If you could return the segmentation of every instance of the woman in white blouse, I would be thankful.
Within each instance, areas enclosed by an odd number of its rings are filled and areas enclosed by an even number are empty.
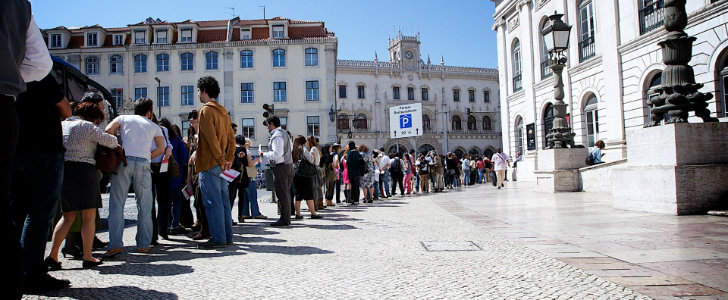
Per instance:
[[[61,198],[62,217],[55,227],[52,238],[52,246],[50,254],[45,261],[51,271],[61,269],[61,265],[58,261],[58,252],[62,242],[79,212],[82,218],[83,268],[90,268],[101,264],[100,260],[92,256],[92,249],[95,226],[96,209],[101,207],[101,197],[95,158],[95,152],[98,144],[112,148],[119,147],[116,137],[105,132],[96,125],[105,119],[103,112],[93,103],[86,102],[79,105],[74,112],[74,116],[62,122],[63,138],[63,144],[66,149],[64,156],[64,177]]]

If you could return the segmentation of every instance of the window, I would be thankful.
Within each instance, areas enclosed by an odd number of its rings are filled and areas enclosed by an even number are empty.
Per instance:
[[[580,4],[579,13],[580,23],[579,21],[580,27],[579,44],[580,62],[592,57],[595,56],[594,21],[594,17],[593,8],[591,0],[582,0]]]
[[[460,100],[460,90],[458,89],[453,89],[453,101],[455,102],[459,102]]]
[[[183,106],[187,106],[194,105],[194,97],[195,87],[191,85],[181,86],[181,105]]]
[[[337,116],[337,121],[336,125],[338,130],[346,130],[350,129],[349,121],[349,117],[345,114],[341,114]]]
[[[157,72],[160,72],[169,71],[169,55],[167,54],[159,54],[156,56],[157,60]]]
[[[467,125],[467,127],[469,131],[473,131],[477,130],[476,117],[471,115],[472,116],[468,116]]]
[[[283,129],[287,129],[287,117],[279,117],[282,130]]]
[[[118,110],[122,109],[123,105],[123,89],[119,88],[111,88],[110,91],[112,98],[113,103],[114,103],[117,110]]]
[[[396,86],[394,86],[393,89],[393,99],[395,100],[399,100],[400,98],[400,88]]]
[[[469,94],[469,102],[475,102],[475,90],[471,89],[468,90]]]
[[[640,28],[640,34],[644,34],[664,25],[664,0],[639,0],[640,8],[639,12]]]
[[[431,121],[429,116],[425,114],[423,114],[422,117],[422,121],[423,131],[427,132],[431,132]]]
[[[213,51],[205,53],[206,59],[206,69],[209,70],[217,70],[218,68],[218,53]]]
[[[358,95],[358,99],[364,99],[365,97],[365,87],[362,85],[358,85],[357,87]]]
[[[319,86],[318,81],[306,81],[306,101],[318,101],[319,99]]]
[[[141,98],[147,98],[147,88],[145,87],[138,87],[140,88],[135,88],[135,100],[137,100]]]
[[[241,40],[250,40],[251,38],[251,29],[241,29]]]
[[[86,69],[86,74],[89,75],[94,75],[98,74],[99,70],[99,61],[98,57],[94,56],[90,56],[85,59]]]
[[[157,30],[156,32],[157,38],[156,42],[159,43],[166,43],[168,42],[168,38],[167,35],[168,31],[166,30]]]
[[[185,120],[183,117],[183,120],[181,122],[181,128],[183,136],[186,137],[188,136],[188,132],[190,125],[188,120]]]
[[[339,85],[339,98],[345,99],[346,97],[347,99],[346,91],[347,93],[347,86],[345,85]]]
[[[452,119],[452,130],[455,131],[461,131],[462,129],[461,119],[459,116],[455,115]]]
[[[428,88],[421,88],[422,100],[423,101],[428,101],[429,99]]]
[[[145,39],[146,31],[144,30],[138,30],[134,31],[134,44],[144,44],[146,43]]]
[[[243,118],[242,121],[242,135],[252,140],[256,139],[255,138],[255,119],[253,118]]]
[[[158,87],[158,96],[157,94],[158,101],[158,105],[161,106],[165,107],[170,105],[169,100],[169,87],[167,86],[161,86],[163,87]]]
[[[252,83],[241,83],[241,103],[254,103],[254,84]]]
[[[113,35],[113,45],[117,46],[120,45],[124,45],[124,35],[122,34],[117,34]]]
[[[273,25],[272,28],[273,34],[273,38],[275,39],[284,38],[284,25]]]
[[[114,55],[110,57],[110,73],[113,74],[123,74],[123,60],[122,56],[118,55]]]
[[[139,54],[134,56],[135,69],[135,73],[142,73],[147,72],[147,55],[141,54]]]
[[[273,67],[285,67],[285,50],[281,49],[277,49],[273,50]]]
[[[181,56],[181,69],[182,71],[193,70],[193,67],[194,63],[193,58],[194,58],[192,53],[186,52],[188,53],[182,53]]]
[[[543,35],[539,34],[540,38],[540,42],[541,70],[541,78],[542,80],[549,77],[553,75],[553,73],[549,65],[549,55]],[[541,27],[541,32],[550,25],[550,21],[546,20]]]
[[[659,94],[651,91],[653,89],[661,85],[661,72],[656,72],[651,79],[648,87],[644,90],[644,94],[646,97],[645,101],[643,101],[644,109],[644,124],[647,125],[651,123],[651,106],[646,103],[646,100],[655,98],[659,96]],[[667,119],[667,112],[665,115],[665,119]]]
[[[62,35],[60,34],[51,34],[51,48],[61,48],[62,46]]]
[[[367,119],[366,115],[362,114],[358,114],[356,117],[354,124],[354,128],[360,130],[365,130],[368,128]]]
[[[489,94],[490,96],[490,91],[488,90],[484,90],[483,95],[484,93],[484,102],[489,103],[490,101]]]
[[[249,50],[244,50],[240,52],[241,60],[241,68],[252,68],[253,66],[253,51]]]
[[[273,86],[274,90],[274,102],[286,102],[286,82],[274,82]]]
[[[523,119],[519,116],[517,116],[516,120],[517,118],[516,124],[514,129],[515,139],[515,149],[517,154],[519,153],[523,153],[523,146],[524,142],[523,133]]]
[[[98,46],[98,33],[87,33],[86,35],[86,39],[87,43],[86,46]]]
[[[482,126],[484,131],[488,131],[492,130],[491,118],[488,116],[484,116],[482,122]]]
[[[305,65],[308,66],[317,66],[318,64],[318,49],[314,48],[309,48],[305,49]]]
[[[549,103],[544,111],[543,118],[542,117],[543,123],[543,135],[542,133],[543,139],[543,148],[546,149],[548,145],[548,141],[546,136],[550,133],[553,126],[554,115],[553,112],[553,104]]]
[[[408,97],[407,95],[408,100],[414,100],[415,96],[414,95],[414,87],[408,87],[407,89],[407,93]]]
[[[182,30],[181,31],[181,42],[184,43],[191,43],[192,41],[192,29],[184,29]]]
[[[584,108],[584,120],[586,127],[586,141],[587,147],[592,147],[598,139],[598,119],[597,98],[594,94],[590,94]]]
[[[319,133],[320,128],[319,123],[319,117],[317,116],[307,116],[307,136],[311,136],[311,135],[315,136],[319,136],[320,132]]]
[[[513,92],[521,91],[522,87],[522,83],[521,78],[522,80],[521,69],[521,59],[520,42],[516,39],[513,46],[512,51],[512,60],[513,82]]]
[[[728,51],[724,50],[719,57],[720,59],[716,61],[715,70],[715,90],[716,106],[717,117],[724,117],[728,116],[728,110],[726,106],[728,97]]]

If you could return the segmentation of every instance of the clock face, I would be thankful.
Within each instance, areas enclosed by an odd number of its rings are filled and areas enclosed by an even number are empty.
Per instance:
[[[413,55],[413,52],[408,50],[408,51],[405,52],[405,57],[408,59],[412,59]]]

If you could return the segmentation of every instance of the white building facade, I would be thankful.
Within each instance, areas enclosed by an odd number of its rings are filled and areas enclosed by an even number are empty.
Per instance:
[[[197,80],[204,76],[214,76],[220,84],[221,92],[217,100],[226,107],[234,123],[238,125],[238,133],[252,139],[254,144],[267,144],[269,134],[263,123],[262,104],[274,104],[276,113],[293,134],[314,135],[323,140],[336,138],[333,123],[328,122],[327,110],[334,101],[337,40],[320,22],[292,20],[278,17],[264,20],[241,20],[237,18],[226,20],[169,22],[151,19],[122,28],[103,28],[98,25],[76,29],[61,27],[44,30],[50,52],[76,67],[90,78],[108,88],[117,107],[128,108],[135,98],[147,97],[155,100],[155,114],[161,109],[161,117],[166,117],[184,130],[188,127],[187,114],[201,106],[196,90]]]
[[[511,153],[524,152],[524,162],[518,164],[519,180],[533,180],[539,152],[546,147],[546,135],[551,127],[554,78],[548,68],[541,30],[548,26],[547,17],[555,11],[564,15],[561,20],[572,26],[567,65],[563,72],[565,97],[569,122],[576,135],[575,143],[590,147],[598,140],[603,140],[606,145],[604,160],[608,162],[626,159],[626,132],[645,126],[649,120],[649,108],[645,103],[649,88],[660,84],[661,71],[664,67],[661,52],[657,44],[664,35],[663,19],[664,0],[492,0],[496,6],[493,30],[497,31],[498,51],[498,65],[501,93],[503,144]],[[705,85],[701,92],[710,92],[715,95],[709,106],[713,116],[728,122],[726,111],[726,92],[728,88],[728,0],[690,0],[686,6],[689,20],[686,32],[698,39],[694,44],[691,64],[694,68],[697,82]]]
[[[379,62],[377,55],[373,61],[338,60],[336,71],[336,104],[329,108],[337,111],[336,124],[339,140],[345,142],[349,140],[375,148],[383,148],[390,152],[415,150],[419,153],[436,149],[439,153],[452,152],[457,154],[490,155],[501,146],[501,133],[499,93],[497,70],[493,69],[445,66],[442,57],[440,64],[433,65],[428,57],[426,63],[421,57],[419,36],[407,36],[400,34],[389,41],[389,61]],[[421,102],[423,110],[423,135],[418,137],[391,139],[389,131],[389,107]],[[468,116],[467,108],[472,112]]]

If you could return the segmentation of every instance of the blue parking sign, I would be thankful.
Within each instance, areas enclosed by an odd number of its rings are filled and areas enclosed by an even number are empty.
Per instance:
[[[402,114],[404,115],[400,115],[400,128],[411,128],[412,126],[412,115],[410,114]]]

